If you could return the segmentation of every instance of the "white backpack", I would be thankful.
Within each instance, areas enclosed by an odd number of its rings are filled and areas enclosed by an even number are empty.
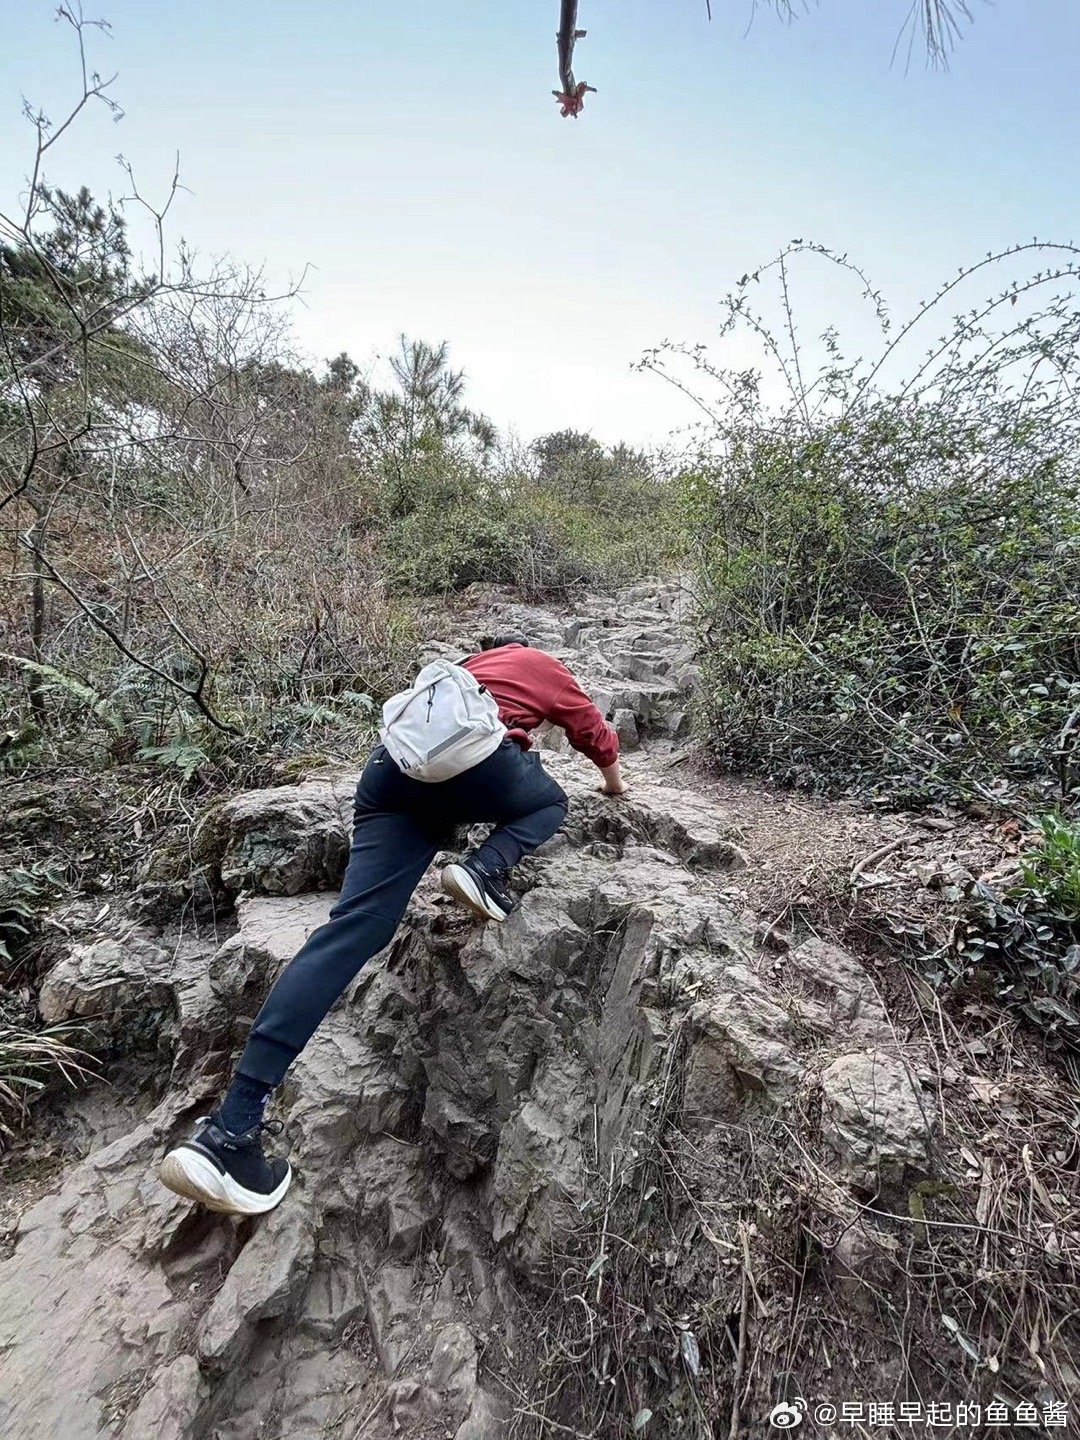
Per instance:
[[[506,734],[494,699],[466,668],[440,659],[422,668],[410,688],[397,694],[385,703],[379,737],[396,766],[409,778],[427,782],[441,782],[454,777],[480,763],[498,748]]]

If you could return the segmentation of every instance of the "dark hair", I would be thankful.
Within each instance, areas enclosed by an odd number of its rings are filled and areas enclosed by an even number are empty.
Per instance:
[[[479,641],[479,651],[485,651],[510,645],[517,644],[525,647],[529,647],[529,641],[522,635],[512,633],[494,637],[490,636],[481,637]]]

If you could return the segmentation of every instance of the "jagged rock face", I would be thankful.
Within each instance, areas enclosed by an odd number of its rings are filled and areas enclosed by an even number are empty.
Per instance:
[[[76,946],[50,970],[40,990],[39,1008],[46,1023],[68,1022],[94,1017],[96,1033],[109,1035],[122,1026],[124,1020],[157,1009],[174,1009],[175,991],[172,956],[166,950],[137,936],[124,940],[108,939]]]
[[[892,1043],[886,1016],[867,972],[846,953],[812,940],[779,955],[757,948],[755,918],[736,914],[725,883],[746,860],[722,808],[664,779],[674,715],[683,715],[694,680],[687,646],[672,616],[683,602],[678,586],[637,587],[573,620],[512,606],[499,622],[559,651],[643,739],[629,766],[632,794],[616,803],[600,795],[587,762],[545,742],[545,760],[572,800],[566,829],[519,869],[523,901],[504,926],[478,926],[425,879],[395,942],[363,970],[291,1071],[278,1102],[298,1177],[283,1207],[254,1224],[201,1213],[157,1184],[155,1163],[214,1097],[269,983],[327,912],[344,863],[351,786],[337,775],[233,800],[215,815],[205,841],[224,888],[240,890],[236,933],[210,956],[141,935],[74,948],[47,979],[42,996],[51,1018],[100,1015],[119,1025],[143,1008],[168,1011],[173,1039],[172,1093],[137,1128],[70,1168],[60,1189],[24,1214],[13,1255],[0,1267],[0,1429],[13,1436],[63,1440],[106,1433],[120,1440],[408,1435],[500,1440],[513,1402],[498,1381],[518,1343],[522,1289],[549,1285],[595,1170],[619,1164],[677,1033],[687,1042],[683,1109],[686,1128],[730,1121],[751,1129],[813,1089],[820,1093],[836,1183],[861,1185],[920,1165],[930,1124]]]

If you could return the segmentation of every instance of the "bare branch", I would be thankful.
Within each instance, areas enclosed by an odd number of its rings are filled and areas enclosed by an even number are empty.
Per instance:
[[[190,689],[153,663],[132,651],[120,635],[54,566],[46,554],[35,542],[31,531],[19,535],[20,542],[41,564],[53,582],[71,598],[94,627],[106,635],[119,652],[141,669],[161,680],[168,686],[191,701],[208,722],[222,732],[239,737],[245,733],[233,725],[220,719],[207,704],[203,693],[208,672],[205,663],[195,688]]]

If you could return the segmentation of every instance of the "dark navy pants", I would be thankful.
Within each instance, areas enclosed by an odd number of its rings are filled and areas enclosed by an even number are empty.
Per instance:
[[[366,962],[390,942],[414,890],[438,850],[450,845],[457,825],[492,821],[496,826],[480,851],[484,862],[512,866],[554,834],[565,818],[568,800],[563,790],[544,770],[535,751],[526,752],[508,738],[488,759],[453,779],[432,785],[403,776],[381,745],[372,753],[356,791],[352,848],[341,894],[326,924],[316,930],[280,976],[255,1021],[239,1067],[241,1074],[276,1086],[338,997]]]

